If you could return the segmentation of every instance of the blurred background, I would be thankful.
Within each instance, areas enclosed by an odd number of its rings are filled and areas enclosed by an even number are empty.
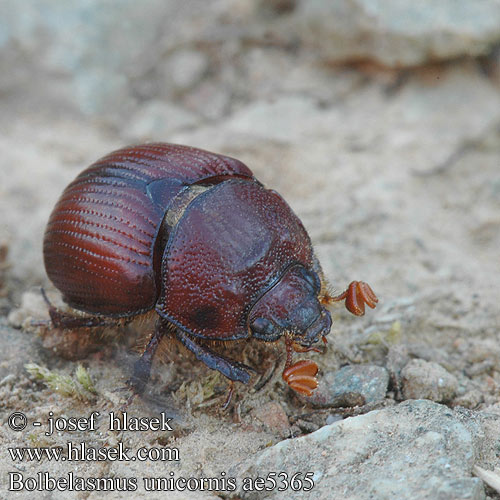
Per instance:
[[[31,383],[23,367],[29,361],[56,363],[55,358],[41,357],[33,337],[21,329],[33,319],[47,314],[38,286],[50,288],[42,262],[42,238],[48,216],[62,190],[83,168],[110,151],[132,143],[161,141],[186,144],[233,156],[245,162],[265,185],[278,191],[303,220],[331,286],[339,292],[354,278],[368,281],[380,298],[379,306],[362,320],[354,320],[341,308],[336,309],[328,354],[316,358],[324,376],[342,364],[371,363],[387,368],[381,397],[386,394],[388,372],[394,377],[413,360],[423,361],[410,370],[414,385],[387,393],[390,401],[422,397],[499,413],[500,381],[500,4],[499,0],[140,0],[0,0],[0,321],[4,345],[0,366],[0,390],[5,408],[16,408]],[[431,373],[435,391],[419,392],[419,382]],[[96,379],[103,367],[94,360],[87,365]],[[57,366],[73,371],[73,364]]]

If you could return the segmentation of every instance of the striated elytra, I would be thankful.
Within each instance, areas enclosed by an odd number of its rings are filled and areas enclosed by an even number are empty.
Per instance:
[[[133,387],[139,394],[144,389],[157,346],[164,335],[174,336],[209,367],[219,371],[232,381],[249,382],[248,367],[224,357],[201,343],[200,339],[223,341],[254,337],[266,341],[276,341],[284,337],[288,355],[285,368],[290,374],[292,351],[317,350],[312,346],[331,331],[331,317],[325,306],[333,301],[346,299],[346,307],[356,314],[363,314],[365,303],[373,308],[377,300],[369,286],[361,282],[353,282],[348,291],[337,297],[329,296],[319,261],[315,258],[309,237],[301,222],[277,192],[265,188],[242,162],[229,157],[186,146],[156,143],[129,147],[108,154],[82,172],[64,191],[51,214],[45,233],[43,251],[47,274],[68,305],[90,315],[78,318],[49,308],[53,323],[60,327],[97,326],[112,318],[129,318],[155,309],[158,320],[144,351],[134,368]],[[313,393],[315,379],[309,363],[306,368],[297,367],[292,378],[305,377],[307,388],[302,390],[303,384],[289,384],[303,394]]]

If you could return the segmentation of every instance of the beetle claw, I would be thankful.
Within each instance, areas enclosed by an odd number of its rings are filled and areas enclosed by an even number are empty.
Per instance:
[[[338,296],[328,298],[330,302],[335,302],[345,300],[345,306],[353,315],[361,316],[365,314],[365,304],[371,308],[375,307],[378,301],[377,297],[371,288],[367,283],[360,281],[352,281],[347,290]]]
[[[124,413],[128,408],[134,400],[138,395],[137,393],[133,392],[121,406],[120,405],[119,411],[122,413]]]

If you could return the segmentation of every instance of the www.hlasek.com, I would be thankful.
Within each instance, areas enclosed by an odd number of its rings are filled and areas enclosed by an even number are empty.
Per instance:
[[[32,447],[8,448],[10,456],[13,461],[21,462],[26,461],[31,462],[36,461],[40,462],[44,459],[51,461],[120,461],[179,461],[179,450],[174,447],[139,447],[134,454],[130,448],[126,448],[122,442],[118,442],[118,446],[106,447],[93,447],[84,442],[76,443],[68,442],[65,447]]]

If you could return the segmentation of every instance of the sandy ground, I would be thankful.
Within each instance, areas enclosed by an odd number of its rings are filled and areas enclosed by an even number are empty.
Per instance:
[[[16,47],[10,49],[18,63],[18,74],[0,88],[0,179],[0,332],[3,342],[0,357],[0,470],[2,499],[34,494],[6,492],[9,472],[20,472],[26,477],[47,471],[55,477],[71,473],[87,477],[165,477],[172,471],[179,477],[217,477],[252,455],[287,438],[305,435],[340,417],[395,405],[408,398],[412,389],[397,377],[412,358],[436,363],[456,380],[446,404],[451,408],[464,407],[479,415],[500,414],[500,258],[500,106],[498,58],[495,53],[488,59],[462,57],[398,70],[371,64],[329,64],[315,60],[306,49],[292,48],[281,40],[261,46],[249,42],[232,48],[230,38],[197,46],[204,59],[196,61],[190,53],[180,52],[188,69],[171,84],[166,67],[141,81],[152,97],[139,97],[131,113],[86,111],[61,75],[35,67],[32,58],[21,62]],[[320,365],[320,378],[346,365],[372,364],[388,368],[392,379],[385,398],[368,407],[315,409],[293,394],[280,379],[284,345],[265,345],[250,341],[226,349],[257,369],[248,388],[239,385],[230,411],[220,410],[227,383],[176,345],[164,346],[163,363],[157,363],[146,396],[131,403],[128,415],[156,417],[161,410],[172,418],[174,431],[110,432],[107,413],[118,410],[128,394],[123,389],[135,357],[133,347],[152,326],[145,321],[112,331],[65,333],[31,325],[48,317],[39,289],[42,284],[56,303],[59,299],[44,272],[40,245],[48,215],[63,188],[85,167],[104,154],[123,145],[150,140],[187,144],[234,156],[245,162],[265,185],[280,192],[305,224],[330,285],[340,292],[353,278],[369,282],[380,298],[378,307],[359,320],[339,306],[331,310],[334,322],[326,354],[310,356]],[[61,447],[68,441],[96,446],[167,447],[179,449],[180,461],[88,461],[69,465],[59,461],[13,462],[8,446]],[[95,394],[70,388],[69,395],[60,394],[63,378],[50,387],[25,369],[27,363],[35,363],[75,382],[78,363],[83,364],[95,386]],[[48,417],[88,416],[93,411],[100,412],[95,431],[62,431],[46,437],[46,428],[32,427],[32,421],[46,422]],[[23,432],[14,432],[5,423],[12,412],[24,412],[30,425]],[[45,492],[39,498],[98,498],[102,493]],[[142,487],[129,498],[165,498],[164,494],[145,493]],[[197,492],[167,498],[210,498],[215,493]],[[498,467],[490,455],[476,462],[486,468]],[[165,77],[165,96],[150,87]],[[204,67],[215,59],[222,56],[215,73]],[[148,93],[130,76],[135,93]],[[122,493],[107,493],[105,498],[126,498]],[[7,48],[1,63],[8,64]]]

